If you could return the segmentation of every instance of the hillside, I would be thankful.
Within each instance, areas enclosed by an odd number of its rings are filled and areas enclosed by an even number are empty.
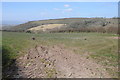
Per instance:
[[[107,28],[111,27],[117,28],[118,24],[118,19],[108,18],[65,18],[61,19],[54,19],[46,20],[32,21],[22,24],[15,26],[7,30],[18,31],[27,31],[31,29],[32,28],[43,25],[45,27],[49,27],[44,25],[53,24],[67,24],[65,25],[61,28],[59,28],[59,30],[68,29],[66,30],[70,29],[74,29],[87,28],[100,28],[100,27],[105,29],[106,31],[106,27]],[[53,32],[55,30],[54,28]],[[116,28],[115,32],[117,30]],[[113,28],[111,29],[114,30]],[[58,32],[58,29],[57,30]]]

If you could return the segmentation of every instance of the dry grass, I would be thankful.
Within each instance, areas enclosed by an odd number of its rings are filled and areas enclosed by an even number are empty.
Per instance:
[[[35,27],[28,29],[29,30],[33,31],[40,30],[45,31],[49,29],[58,28],[59,28],[65,25],[66,24],[46,24],[48,25],[43,25]]]

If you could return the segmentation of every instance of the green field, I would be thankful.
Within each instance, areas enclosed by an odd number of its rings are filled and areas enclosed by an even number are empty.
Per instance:
[[[118,61],[118,40],[116,39],[112,39],[112,37],[117,37],[117,35],[104,33],[50,33],[32,34],[28,33],[10,32],[3,32],[2,35],[2,48],[3,54],[2,52],[3,61],[2,59],[4,68],[8,67],[11,63],[12,65],[12,59],[16,59],[16,58],[25,54],[28,49],[33,48],[37,45],[37,46],[41,45],[45,45],[49,46],[54,45],[64,45],[66,49],[67,48],[73,50],[71,49],[75,49],[74,52],[78,54],[84,55],[85,54],[89,55],[89,57],[95,59],[96,62],[104,66],[107,71],[112,75],[110,76],[116,77],[117,71]],[[32,40],[33,36],[36,40]]]

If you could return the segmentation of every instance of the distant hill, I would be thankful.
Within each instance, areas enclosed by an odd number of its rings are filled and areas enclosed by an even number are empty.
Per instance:
[[[62,19],[52,19],[46,20],[32,21],[22,24],[18,25],[8,29],[6,30],[17,31],[26,31],[31,30],[32,32],[31,28],[34,28],[39,26],[40,27],[41,25],[41,28],[44,24],[44,28],[49,26],[45,26],[45,25],[56,24],[65,24],[60,28],[59,29],[59,30],[68,29],[66,30],[73,29],[71,30],[76,29],[76,30],[82,28],[82,29],[85,28],[100,28],[100,27],[105,29],[109,27],[112,27],[117,28],[118,26],[118,19],[114,18],[64,18]],[[48,31],[52,31],[57,30],[58,32],[58,28],[56,29],[50,28],[52,29],[48,29]]]
[[[17,26],[14,24],[9,24],[11,25],[7,24],[1,24],[0,28],[1,26],[1,30],[6,30],[11,28],[12,27]]]

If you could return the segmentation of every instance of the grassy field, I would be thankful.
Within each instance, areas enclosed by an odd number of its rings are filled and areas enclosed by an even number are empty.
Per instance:
[[[4,68],[10,66],[8,65],[12,64],[12,60],[15,59],[20,56],[25,54],[28,49],[33,48],[37,45],[45,45],[49,46],[54,45],[62,45],[66,46],[64,47],[72,50],[73,49],[75,53],[80,54],[86,54],[90,56],[88,57],[95,59],[98,63],[103,65],[108,72],[109,72],[111,76],[116,77],[117,75],[117,69],[118,63],[117,65],[118,55],[118,40],[116,39],[111,38],[113,37],[117,37],[117,35],[104,33],[105,34],[101,33],[49,33],[33,34],[27,33],[9,32],[3,32],[2,44],[3,58],[3,64]],[[34,36],[36,40],[32,40],[32,39]]]

